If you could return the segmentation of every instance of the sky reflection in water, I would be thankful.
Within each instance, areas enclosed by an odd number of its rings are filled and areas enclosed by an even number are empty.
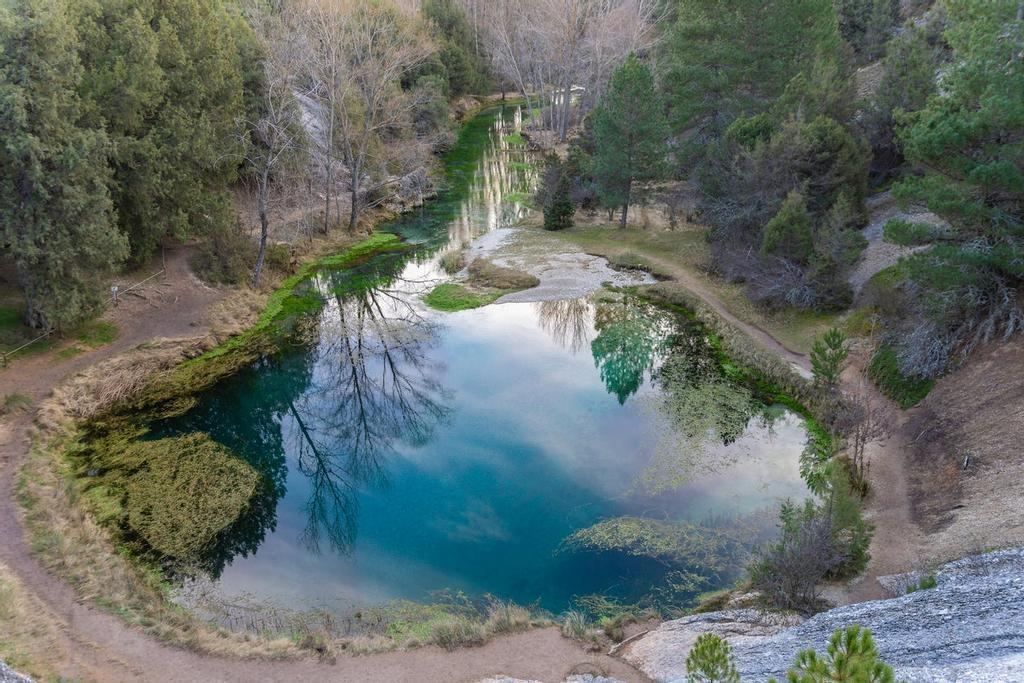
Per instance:
[[[676,368],[674,391],[684,393],[722,380],[705,339],[686,322],[625,297],[495,306],[445,316],[424,309],[417,296],[438,276],[436,246],[461,243],[472,236],[517,221],[525,208],[501,199],[534,183],[535,175],[503,140],[517,120],[498,116],[479,125],[476,155],[449,160],[453,192],[423,213],[400,221],[395,229],[434,245],[432,257],[387,257],[350,273],[328,273],[310,285],[325,304],[321,312],[300,323],[288,349],[214,388],[190,414],[158,427],[158,432],[206,431],[252,462],[272,483],[266,509],[238,533],[251,534],[256,553],[223,558],[218,589],[227,596],[245,594],[291,607],[345,607],[399,598],[426,599],[431,591],[446,588],[564,609],[574,595],[603,592],[634,600],[645,569],[629,558],[557,551],[565,536],[609,517],[630,515],[699,521],[715,515],[747,515],[804,492],[797,465],[805,436],[800,420],[787,413],[770,414],[741,396],[744,411],[725,429],[694,422],[699,433],[679,435],[678,419],[667,424],[662,387],[652,373],[662,366]],[[642,478],[654,458],[672,458],[686,448],[687,482],[653,494]],[[378,282],[373,289],[352,286],[369,278]]]

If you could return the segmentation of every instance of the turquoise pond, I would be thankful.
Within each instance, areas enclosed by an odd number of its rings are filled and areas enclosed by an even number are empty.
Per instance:
[[[185,415],[154,425],[153,436],[202,431],[233,449],[264,475],[264,486],[251,511],[211,553],[205,568],[218,595],[300,609],[323,608],[342,611],[401,598],[428,601],[439,590],[494,596],[561,612],[581,596],[599,594],[627,602],[681,601],[737,579],[744,553],[772,534],[780,499],[805,495],[798,464],[807,437],[800,417],[768,404],[725,374],[703,329],[685,317],[657,309],[628,294],[601,291],[585,299],[495,305],[451,315],[424,307],[421,296],[444,277],[437,264],[442,250],[498,227],[511,226],[530,210],[521,201],[538,179],[527,152],[505,140],[518,127],[520,111],[512,107],[485,112],[468,124],[446,163],[448,186],[437,201],[387,227],[420,247],[411,253],[382,255],[353,270],[319,273],[299,293],[322,304],[289,326],[278,351],[214,387]],[[658,551],[596,533],[569,538],[600,523],[622,519],[668,538],[682,528],[686,539],[713,538],[716,551]]]

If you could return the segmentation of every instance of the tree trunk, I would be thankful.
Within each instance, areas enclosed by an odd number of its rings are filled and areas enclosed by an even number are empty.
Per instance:
[[[39,310],[36,305],[36,298],[35,289],[23,265],[19,261],[16,265],[17,277],[21,289],[26,302],[26,307],[23,320],[26,326],[33,329],[45,331],[48,327],[44,316]]]
[[[567,139],[568,127],[568,123],[571,111],[571,94],[572,86],[571,81],[566,84],[564,92],[564,100],[562,103],[562,116],[560,133],[560,142],[564,143]]]
[[[351,205],[350,209],[349,232],[354,234],[357,228],[359,215],[358,203],[359,193],[359,188],[358,177],[354,170],[350,186],[350,199]]]
[[[332,108],[329,125],[328,136],[326,141],[325,162],[326,177],[325,200],[323,234],[327,234],[330,229],[330,203],[333,186],[333,161],[332,156],[334,148],[334,111],[332,102]]]
[[[626,198],[622,208],[620,228],[624,229],[627,227],[628,213],[631,200],[631,181],[627,187]]]
[[[267,172],[264,172],[261,182],[261,186],[259,190],[258,210],[261,226],[261,234],[258,255],[252,278],[252,283],[253,287],[258,286],[265,259],[268,238],[269,224],[267,210],[269,186],[269,177]]]
[[[324,206],[324,221],[322,230],[324,234],[328,234],[330,227],[330,221],[329,217],[330,213],[331,191],[333,184],[333,171],[332,164],[328,161],[326,168],[326,180]]]

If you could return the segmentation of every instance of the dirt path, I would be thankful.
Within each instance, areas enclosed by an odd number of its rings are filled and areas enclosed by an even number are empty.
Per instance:
[[[66,679],[108,681],[354,681],[370,683],[475,681],[495,674],[558,682],[571,673],[604,673],[632,683],[648,680],[630,666],[614,658],[585,652],[576,642],[563,638],[557,628],[538,629],[494,640],[483,647],[447,652],[434,648],[356,658],[342,657],[332,664],[311,660],[276,662],[212,657],[168,646],[131,628],[122,619],[80,602],[73,588],[48,572],[33,556],[25,538],[15,486],[17,474],[29,451],[33,412],[22,410],[0,421],[0,562],[10,570],[30,596],[33,609],[44,613],[54,632],[46,664]],[[188,266],[188,248],[168,250],[166,275],[103,317],[118,326],[121,335],[113,343],[60,362],[53,351],[21,359],[0,372],[0,396],[19,392],[38,404],[61,381],[87,367],[155,339],[205,335],[209,330],[208,314],[211,307],[226,296],[227,290],[206,287],[193,276]]]
[[[17,576],[58,630],[53,646],[53,667],[68,678],[108,681],[148,680],[165,681],[339,680],[344,681],[475,681],[493,674],[557,682],[572,672],[601,672],[628,681],[647,680],[633,668],[614,658],[588,653],[554,629],[541,629],[494,640],[486,646],[449,653],[433,648],[359,658],[341,657],[335,665],[309,660],[278,662],[216,658],[168,646],[129,627],[121,619],[79,602],[73,588],[51,575],[34,558],[25,540],[15,495],[15,476],[28,451],[32,414],[20,412],[0,426],[0,561]],[[208,310],[226,295],[226,291],[202,286],[188,270],[186,248],[168,252],[167,276],[105,317],[120,327],[120,337],[111,344],[59,363],[52,352],[19,360],[0,374],[0,396],[17,392],[28,396],[37,404],[62,380],[89,366],[159,337],[201,336],[209,331]],[[885,596],[877,577],[911,568],[918,559],[920,532],[912,520],[902,444],[892,437],[869,445],[873,494],[866,508],[877,528],[871,547],[872,562],[867,573],[837,593],[835,598],[845,603]],[[785,347],[762,329],[736,318],[699,278],[669,259],[651,258],[655,265],[756,341],[807,374],[810,366],[808,358]],[[858,381],[857,373],[848,373],[847,384]],[[877,395],[871,400],[886,402]]]

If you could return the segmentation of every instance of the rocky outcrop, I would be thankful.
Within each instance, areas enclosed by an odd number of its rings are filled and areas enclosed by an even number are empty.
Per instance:
[[[17,672],[10,668],[0,659],[0,683],[32,683],[32,679]]]
[[[808,647],[823,651],[831,633],[850,624],[859,624],[872,630],[882,659],[895,667],[898,678],[909,682],[954,681],[990,682],[1024,680],[1024,548],[987,553],[950,563],[936,573],[937,586],[891,599],[850,605],[824,612],[796,626],[787,627],[775,617],[750,610],[736,610],[692,616],[668,622],[623,650],[623,657],[658,682],[686,681],[685,659],[698,634],[710,631],[725,637],[733,647],[739,671],[744,681],[763,681],[773,676],[782,679],[797,652]]]

